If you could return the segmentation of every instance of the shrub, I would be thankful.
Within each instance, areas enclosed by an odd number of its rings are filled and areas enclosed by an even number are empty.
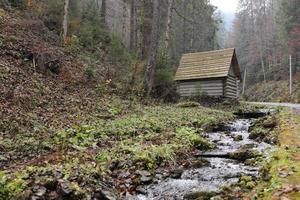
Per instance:
[[[35,11],[34,13],[43,21],[45,25],[49,30],[53,31],[58,34],[60,34],[61,33],[62,25],[64,1],[62,0],[50,0],[52,1],[45,0],[41,0],[43,1],[35,2],[38,5],[32,7],[31,9]]]
[[[166,100],[171,101],[175,101],[180,98],[179,97],[176,91],[176,86],[174,80],[174,70],[171,65],[171,64],[165,54],[161,53],[163,54],[159,54],[157,61],[155,76],[153,90],[153,95],[158,98],[163,98]]]
[[[95,77],[95,68],[91,66],[87,66],[84,71],[84,73],[88,82],[92,81]]]
[[[3,5],[4,5],[8,2],[11,6],[23,9],[25,9],[27,5],[27,1],[25,0],[10,0],[4,1],[6,0],[0,0],[0,4]]]

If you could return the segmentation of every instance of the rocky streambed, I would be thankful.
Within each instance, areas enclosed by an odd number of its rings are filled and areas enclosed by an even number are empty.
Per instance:
[[[244,176],[248,176],[257,179],[259,175],[259,167],[255,165],[256,159],[258,156],[267,157],[269,152],[272,150],[272,146],[263,142],[259,142],[249,139],[249,128],[255,119],[239,119],[231,123],[226,125],[220,130],[215,132],[204,134],[205,137],[217,146],[212,150],[204,152],[199,151],[196,155],[197,159],[203,164],[185,170],[176,177],[163,179],[157,179],[152,184],[144,186],[140,191],[141,194],[134,196],[127,196],[126,199],[139,200],[150,200],[173,199],[195,199],[196,193],[215,194],[220,193],[222,187],[236,183]]]

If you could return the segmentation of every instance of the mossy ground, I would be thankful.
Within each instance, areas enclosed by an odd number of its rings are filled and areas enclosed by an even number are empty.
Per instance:
[[[18,154],[23,145],[28,151],[33,152],[43,144],[43,153],[33,158],[10,162],[4,155],[2,162],[7,162],[0,175],[0,198],[14,199],[22,195],[36,194],[34,186],[39,185],[51,190],[44,185],[49,185],[48,178],[58,183],[60,179],[69,181],[71,190],[75,192],[73,198],[79,198],[83,195],[92,194],[91,191],[96,191],[97,186],[102,187],[101,183],[115,187],[121,192],[132,192],[137,185],[141,184],[139,177],[134,178],[136,170],[146,170],[152,173],[155,169],[162,168],[170,169],[181,165],[192,152],[197,149],[205,150],[215,147],[203,137],[202,133],[234,118],[233,113],[198,106],[194,107],[183,107],[179,105],[158,103],[145,105],[138,101],[122,101],[118,96],[114,96],[109,103],[105,104],[101,113],[92,113],[81,116],[75,121],[51,135],[51,131],[46,137],[38,137],[32,136],[32,140],[27,141],[27,134],[22,132],[14,136],[23,138],[25,143],[15,144],[4,134],[1,146],[11,148],[9,152]],[[129,172],[133,183],[126,185],[123,179],[128,179],[128,177],[121,178],[117,176],[125,173]],[[56,171],[61,174],[60,178],[55,177]],[[110,117],[104,118],[103,113]],[[82,176],[86,179],[83,184]],[[130,106],[129,102],[136,102]]]

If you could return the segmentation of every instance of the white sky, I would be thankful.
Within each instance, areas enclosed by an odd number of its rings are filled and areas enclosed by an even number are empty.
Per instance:
[[[238,0],[210,0],[211,3],[219,8],[222,12],[231,13],[235,13],[235,12],[237,9],[238,4]]]

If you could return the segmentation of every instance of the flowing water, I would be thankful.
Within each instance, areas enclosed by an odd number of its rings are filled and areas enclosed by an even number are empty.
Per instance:
[[[226,158],[229,152],[234,152],[247,146],[259,151],[266,155],[269,149],[271,149],[271,145],[264,143],[259,143],[252,140],[248,139],[249,135],[248,131],[252,121],[251,119],[239,119],[232,123],[225,126],[224,131],[209,133],[206,134],[207,139],[216,144],[216,148],[210,151],[199,153],[199,157],[205,158],[210,164],[205,167],[188,169],[184,171],[179,179],[168,178],[164,180],[158,181],[158,183],[152,184],[145,187],[146,195],[140,195],[128,197],[127,199],[138,200],[159,200],[184,199],[184,195],[196,192],[219,192],[222,187],[230,184],[237,183],[240,177],[245,175],[254,177],[258,177],[259,170],[258,167],[248,166],[241,162],[231,159]],[[238,136],[240,137],[239,142],[233,139]]]

